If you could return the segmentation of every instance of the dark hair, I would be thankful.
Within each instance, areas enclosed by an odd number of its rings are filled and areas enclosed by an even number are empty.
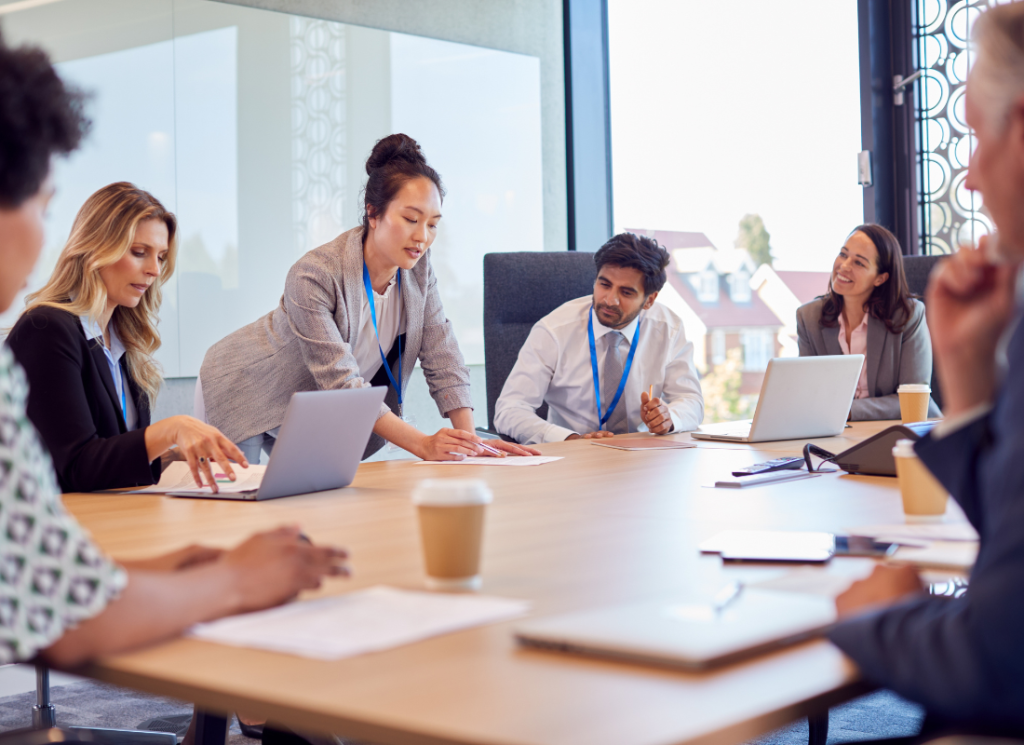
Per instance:
[[[407,135],[399,133],[387,136],[376,143],[365,165],[368,178],[364,191],[363,238],[364,242],[369,229],[370,216],[381,216],[402,186],[409,180],[421,177],[430,179],[437,188],[443,201],[445,194],[440,175],[428,164],[417,142]]]
[[[891,333],[901,333],[911,317],[912,309],[910,300],[911,296],[904,271],[901,248],[897,238],[888,229],[876,224],[863,224],[851,231],[850,236],[860,231],[871,240],[878,253],[878,273],[888,273],[889,277],[884,283],[874,288],[865,305],[868,314],[882,321]],[[834,293],[830,279],[828,292],[822,307],[821,324],[825,327],[835,327],[843,307],[843,296]]]
[[[595,253],[595,261],[598,274],[603,266],[608,265],[639,270],[643,275],[645,297],[661,290],[667,280],[666,269],[670,261],[669,253],[653,239],[626,232],[613,236]]]
[[[51,156],[56,153],[66,154],[75,150],[90,126],[83,112],[84,94],[65,85],[54,70],[46,53],[40,49],[26,46],[15,49],[8,47],[0,34],[0,206],[14,209],[39,191],[49,171]]]

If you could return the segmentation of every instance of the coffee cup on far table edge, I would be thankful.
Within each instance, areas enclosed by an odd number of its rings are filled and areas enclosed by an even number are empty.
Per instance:
[[[902,424],[926,421],[928,417],[931,389],[928,384],[903,384],[896,390],[899,397]]]
[[[411,498],[417,509],[428,589],[454,591],[478,590],[481,585],[480,562],[486,507],[494,498],[485,481],[477,479],[429,479],[419,483]]]
[[[948,493],[916,455],[913,441],[906,439],[898,440],[892,452],[894,457],[904,512],[909,521],[923,521],[940,520],[946,511],[948,497]]]

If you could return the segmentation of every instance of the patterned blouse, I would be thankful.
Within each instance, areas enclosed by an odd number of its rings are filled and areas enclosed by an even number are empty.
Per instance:
[[[68,629],[98,614],[127,584],[126,572],[100,551],[85,531],[65,509],[50,459],[26,415],[27,380],[7,346],[0,346],[0,664],[28,660],[60,638]]]

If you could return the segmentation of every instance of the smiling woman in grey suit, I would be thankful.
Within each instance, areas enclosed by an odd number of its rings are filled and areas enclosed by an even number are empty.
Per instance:
[[[487,454],[474,431],[468,371],[443,308],[427,253],[436,236],[444,192],[439,174],[427,163],[416,141],[403,134],[393,134],[377,142],[366,164],[367,177],[362,225],[307,253],[289,270],[282,299],[277,309],[212,346],[204,359],[197,388],[197,414],[202,413],[256,463],[261,447],[269,453],[293,392],[384,385],[390,387],[363,457],[379,450],[385,439],[426,460],[449,460]],[[418,358],[432,397],[452,426],[426,436],[400,417],[405,389]],[[493,440],[488,444],[512,455],[538,454],[535,450]]]
[[[827,294],[799,308],[797,314],[800,356],[852,354],[866,354],[850,414],[850,420],[900,419],[900,409],[896,390],[901,384],[930,383],[932,372],[931,344],[923,304],[910,296],[903,267],[900,246],[895,236],[881,225],[867,224],[858,227],[850,234],[835,260]],[[929,417],[941,416],[933,400],[929,407]]]

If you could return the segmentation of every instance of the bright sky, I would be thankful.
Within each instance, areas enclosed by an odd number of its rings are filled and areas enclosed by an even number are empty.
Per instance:
[[[639,228],[704,232],[720,248],[732,247],[743,214],[760,213],[771,236],[776,269],[827,270],[849,231],[863,220],[862,188],[856,184],[856,158],[860,145],[857,1],[765,0],[609,0],[615,229]]]

